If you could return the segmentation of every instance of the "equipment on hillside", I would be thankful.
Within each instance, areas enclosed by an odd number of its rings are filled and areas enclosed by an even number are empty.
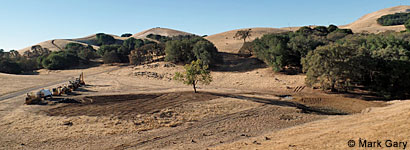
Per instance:
[[[52,96],[60,96],[63,94],[68,94],[75,90],[81,86],[85,85],[84,77],[84,73],[82,72],[79,77],[80,78],[77,78],[73,81],[69,81],[69,84],[67,85],[65,84],[56,88],[52,88],[51,90],[45,89],[39,90],[41,91],[36,92],[36,94],[31,93],[27,93],[26,99],[25,100],[25,104],[42,104],[43,102],[43,100],[45,100],[48,98],[52,98]]]
[[[42,101],[41,97],[37,96],[32,93],[27,93],[26,99],[25,100],[25,104],[29,105],[32,104],[40,104]]]
[[[72,92],[70,88],[69,89],[67,85],[63,85],[61,92],[62,91],[61,95],[62,94],[67,94]]]
[[[56,88],[52,88],[52,95],[55,96],[61,96],[62,92],[62,87],[60,86]]]
[[[50,90],[46,89],[43,89],[39,91],[34,95],[33,93],[27,93],[27,95],[26,99],[25,104],[41,104],[43,99],[46,100],[48,98],[52,98],[52,92]]]
[[[69,81],[69,86],[72,90],[76,90],[80,85],[78,80],[74,81]]]
[[[78,79],[80,85],[85,85],[84,77],[84,73],[82,72],[80,75],[80,77]]]

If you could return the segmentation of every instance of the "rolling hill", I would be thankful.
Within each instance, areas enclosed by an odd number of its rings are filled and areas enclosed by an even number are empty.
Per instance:
[[[243,40],[239,40],[233,38],[237,31],[242,30],[252,29],[251,35],[250,39],[247,39],[247,41],[251,41],[266,34],[273,33],[277,33],[289,31],[289,29],[284,29],[286,28],[281,29],[275,28],[247,28],[245,29],[241,29],[233,30],[216,34],[205,37],[205,38],[213,43],[218,49],[218,51],[223,52],[233,53],[237,53],[238,51],[241,47],[243,43]]]
[[[403,25],[391,26],[382,26],[377,23],[377,19],[384,15],[392,14],[400,12],[410,12],[410,6],[398,6],[396,7],[388,8],[384,9],[365,15],[356,21],[350,24],[340,26],[340,28],[347,28],[352,29],[355,33],[361,32],[378,33],[386,31],[401,31],[405,29]],[[205,38],[215,44],[219,51],[224,52],[235,53],[239,50],[242,45],[243,41],[239,40],[233,38],[236,32],[244,29],[237,29],[208,36]],[[86,45],[87,44],[92,44],[91,41],[96,38],[95,34],[81,38],[73,39],[58,39],[45,41],[40,43],[36,44],[49,49],[53,51],[58,50],[63,47],[70,42],[74,42]],[[130,36],[139,39],[145,39],[147,35],[151,34],[155,34],[165,36],[192,35],[192,33],[189,33],[172,29],[156,27],[135,34]],[[272,28],[265,27],[267,28],[244,28],[247,29],[252,29],[252,35],[248,41],[254,40],[256,38],[260,37],[265,34],[272,33],[277,33],[289,31],[296,31],[299,27]],[[115,35],[111,35],[116,39],[121,40],[125,40],[129,37],[120,37]],[[20,54],[32,47],[30,46],[19,50]],[[100,48],[95,45],[92,46],[96,49]]]
[[[81,44],[86,45],[91,45],[95,48],[93,49],[98,49],[99,47],[100,46],[93,45],[92,40],[96,40],[96,34],[93,34],[88,36],[80,38],[70,39],[57,39],[41,42],[34,45],[39,45],[44,48],[47,48],[52,51],[57,51],[65,47],[65,45],[72,42]],[[153,28],[135,34],[131,37],[133,37],[137,39],[146,39],[146,36],[150,34],[155,34],[164,36],[168,36],[189,35],[193,35],[193,34],[181,31],[171,29],[163,28]],[[129,38],[129,37],[121,37],[116,35],[110,34],[108,34],[119,40],[125,40]],[[28,47],[18,50],[20,54],[24,53],[25,51],[30,50],[33,45]]]
[[[155,27],[157,28],[152,28],[135,34],[130,37],[139,38],[144,38],[148,35],[151,34],[155,34],[163,36],[168,36],[173,37],[171,36],[186,35],[194,35],[191,33],[189,33],[181,31],[165,28]]]
[[[405,29],[404,25],[388,26],[384,26],[380,25],[377,23],[377,19],[385,15],[403,12],[410,12],[410,6],[395,6],[397,7],[393,7],[384,9],[365,15],[356,21],[350,24],[341,26],[339,27],[344,28],[348,28],[353,30],[353,32],[361,32],[378,33],[382,32],[389,31],[389,30],[398,32],[401,31],[405,30]]]
[[[386,31],[394,31],[398,32],[404,30],[405,30],[404,25],[390,26],[382,26],[377,23],[377,19],[385,15],[392,14],[400,12],[410,12],[410,6],[398,6],[396,7],[388,8],[368,14],[362,17],[356,21],[350,24],[346,25],[340,26],[340,28],[347,28],[352,29],[355,33],[361,32],[378,33]],[[224,52],[237,53],[243,44],[242,40],[233,39],[233,37],[238,30],[245,30],[243,29],[237,29],[208,36],[206,38],[215,44],[219,51]],[[283,28],[245,28],[248,29],[252,29],[252,35],[248,42],[258,37],[260,37],[264,34],[271,33],[277,33],[289,31],[294,31],[300,28],[298,27],[287,27]]]

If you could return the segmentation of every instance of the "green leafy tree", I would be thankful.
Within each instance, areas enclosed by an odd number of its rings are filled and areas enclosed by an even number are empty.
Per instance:
[[[318,83],[323,90],[340,91],[345,91],[351,87],[352,78],[355,68],[353,60],[355,60],[356,50],[351,47],[344,45],[334,44],[323,46],[313,51],[310,51],[306,57],[302,59],[303,71],[306,72],[306,84],[309,86],[314,86]]]
[[[210,42],[208,41],[203,40],[196,42],[192,50],[196,58],[197,59],[201,60],[202,65],[204,65],[209,66],[214,64],[216,60],[214,59],[218,56],[215,56],[217,52],[217,48]]]
[[[23,55],[24,57],[31,58],[36,58],[42,55],[46,55],[50,53],[51,51],[46,48],[43,48],[39,45],[35,45],[31,47],[31,50],[25,51]]]
[[[309,35],[313,33],[315,31],[308,26],[304,26],[300,28],[295,32],[302,35]]]
[[[408,32],[410,32],[410,19],[404,24],[407,31]]]
[[[169,61],[175,63],[184,63],[186,64],[198,59],[201,59],[202,62],[211,67],[218,61],[220,60],[216,47],[212,43],[205,39],[201,37],[195,36],[187,36],[187,38],[182,38],[182,40],[173,40],[166,42],[165,47],[165,61]]]
[[[3,58],[5,55],[6,54],[4,50],[2,49],[0,49],[0,58]]]
[[[128,50],[130,51],[138,48],[144,45],[144,41],[140,39],[136,39],[132,37],[128,39],[123,42],[122,46],[123,46]]]
[[[289,60],[288,57],[290,56],[290,52],[291,52],[288,48],[287,44],[289,40],[289,39],[288,35],[280,34],[266,34],[268,35],[264,35],[261,39],[257,38],[257,39],[253,41],[254,49],[253,47],[254,53],[257,57],[259,59],[263,61],[268,65],[275,71],[277,72],[282,71],[283,68],[289,64]]]
[[[332,25],[329,25],[327,29],[329,33],[330,33],[338,29],[339,28],[335,25],[331,24]]]
[[[300,66],[300,62],[301,58],[303,58],[309,53],[307,52],[313,51],[317,47],[323,45],[325,45],[325,43],[322,38],[318,38],[317,36],[311,35],[306,36],[302,35],[298,35],[291,37],[287,45],[291,50],[292,51],[288,54],[292,56],[289,57],[289,62],[293,65]]]
[[[42,66],[47,69],[52,70],[67,69],[71,67],[76,66],[79,64],[80,59],[75,53],[68,51],[61,51],[57,52],[53,52],[45,58],[42,61]]]
[[[103,61],[105,64],[114,63],[120,63],[121,61],[121,60],[117,52],[115,51],[108,51],[110,52],[106,52],[103,57]]]
[[[195,93],[197,93],[196,86],[200,83],[207,85],[211,83],[212,81],[212,76],[210,75],[210,71],[206,70],[208,69],[208,66],[207,65],[203,65],[201,64],[201,60],[197,59],[199,60],[193,61],[192,60],[191,64],[186,64],[184,68],[185,68],[185,72],[184,73],[176,72],[174,78],[172,79],[182,82],[187,85],[192,85]]]
[[[247,38],[249,38],[253,35],[251,34],[252,30],[250,29],[246,30],[241,30],[237,31],[233,38],[243,40],[245,44]]]
[[[117,51],[121,46],[122,45],[104,45],[100,47],[97,51],[97,52],[100,56],[104,56],[105,54],[105,53],[113,51]]]
[[[325,36],[329,33],[328,29],[324,26],[317,26],[313,29],[315,34],[316,35],[321,36]]]
[[[178,63],[180,62],[184,63],[188,63],[194,60],[195,60],[195,56],[192,50],[193,48],[194,42],[188,39],[183,39],[185,40],[177,40],[169,41],[166,43],[165,50],[166,55],[165,57],[165,61],[169,61],[174,63]]]
[[[98,55],[96,51],[91,45],[87,45],[87,46],[77,43],[69,43],[65,46],[64,51],[68,51],[76,54],[83,60],[87,62],[91,59],[98,58]]]
[[[18,74],[22,72],[22,69],[19,64],[15,62],[8,59],[0,59],[0,72],[4,73],[13,74]]]
[[[160,42],[164,43],[170,40],[172,40],[172,38],[167,36],[163,36],[155,34],[150,34],[146,36],[147,38],[154,39]]]
[[[96,33],[96,38],[97,38],[95,42],[97,46],[98,45],[99,46],[104,45],[108,45],[115,44],[116,41],[115,38],[110,35],[102,33],[98,33],[97,35]]]
[[[385,15],[377,19],[377,22],[381,25],[386,26],[401,25],[405,24],[409,19],[410,21],[410,13],[394,13],[396,14],[391,14]]]

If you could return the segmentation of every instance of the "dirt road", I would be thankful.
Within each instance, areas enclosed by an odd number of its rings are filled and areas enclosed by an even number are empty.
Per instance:
[[[76,78],[74,77],[69,77],[71,78],[61,79],[57,81],[53,81],[49,83],[32,87],[27,88],[23,90],[21,90],[14,92],[10,93],[0,96],[0,101],[16,97],[22,95],[23,95],[32,91],[39,90],[45,87],[62,84],[68,82],[69,80],[73,80]],[[119,67],[117,68],[115,68],[107,70],[100,72],[90,74],[87,76],[92,76],[97,75],[103,73],[114,71],[122,68]]]

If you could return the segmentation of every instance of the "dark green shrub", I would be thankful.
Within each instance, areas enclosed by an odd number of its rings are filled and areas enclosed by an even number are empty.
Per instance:
[[[196,59],[200,59],[202,64],[202,65],[211,66],[214,64],[215,64],[215,58],[217,58],[217,49],[211,42],[203,40],[196,42],[192,50],[194,54]]]
[[[410,32],[410,19],[404,24],[407,31]]]
[[[329,25],[327,29],[328,31],[328,33],[330,33],[338,29],[338,27],[332,24],[330,25]]]
[[[133,35],[130,33],[125,33],[120,36],[122,37],[131,37]]]
[[[160,42],[164,43],[173,39],[171,37],[163,36],[155,34],[150,34],[145,37],[156,40]]]
[[[303,69],[307,76],[306,81],[307,86],[315,86],[316,84],[320,84],[320,87],[325,90],[329,89],[332,91],[344,91],[348,90],[351,86],[352,82],[351,77],[354,72],[355,68],[353,60],[356,55],[356,50],[353,48],[348,46],[335,44],[337,45],[330,44],[322,47],[318,47],[315,51],[310,51],[306,57],[302,59]]]
[[[104,45],[108,45],[115,44],[116,42],[116,40],[110,35],[102,33],[98,33],[97,35],[96,33],[96,38],[97,38],[95,42],[95,44],[99,46]]]
[[[254,49],[253,47],[254,53],[257,57],[259,59],[263,61],[270,66],[273,70],[278,72],[279,71],[283,70],[283,68],[289,64],[288,60],[290,53],[290,51],[287,46],[289,39],[288,35],[272,34],[268,34],[261,37],[263,38],[258,38],[253,41]],[[305,31],[301,31],[299,32],[303,32]]]
[[[152,44],[147,44],[137,49],[132,51],[130,55],[129,54],[130,64],[132,64],[137,65],[151,62],[157,60],[162,56],[165,55],[164,49],[165,49],[163,44],[151,43]]]
[[[58,52],[53,52],[44,59],[43,58],[42,65],[43,67],[47,69],[52,70],[67,69],[71,67],[76,66],[79,64],[80,58],[74,53],[66,51],[60,51]]]
[[[401,25],[405,24],[409,19],[410,21],[410,13],[397,13],[393,14],[385,15],[377,19],[378,24],[385,26]]]
[[[189,38],[184,38],[181,40],[176,40],[168,41],[165,46],[165,61],[168,61],[176,63],[182,63],[186,64],[196,60],[199,59],[205,63],[211,66],[218,60],[219,55],[217,55],[217,50],[213,44],[205,39],[201,37],[196,36],[192,36]]]
[[[307,26],[306,26],[299,28],[296,32],[296,33],[304,35],[308,35],[312,34],[314,30]]]
[[[328,29],[324,26],[318,26],[313,29],[315,34],[316,35],[321,36],[325,36],[329,33]]]
[[[105,64],[112,63],[120,63],[121,61],[120,57],[119,56],[116,51],[108,51],[110,52],[106,52],[103,57],[103,61]]]
[[[105,53],[109,52],[116,51],[122,46],[120,45],[104,45],[100,47],[97,51],[97,52],[100,56],[104,56],[105,54]]]
[[[97,58],[99,57],[96,51],[91,45],[87,45],[87,46],[77,43],[68,43],[64,49],[64,51],[68,51],[72,53],[74,53],[78,56],[85,61],[89,61],[91,59]]]
[[[18,74],[22,72],[23,70],[19,65],[19,64],[9,59],[0,59],[0,72],[4,73],[13,74]]]

